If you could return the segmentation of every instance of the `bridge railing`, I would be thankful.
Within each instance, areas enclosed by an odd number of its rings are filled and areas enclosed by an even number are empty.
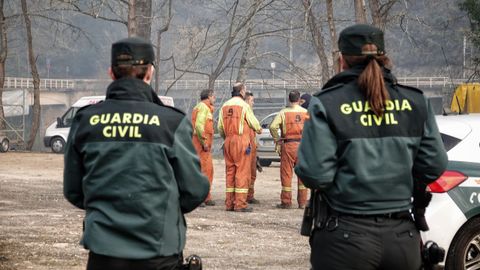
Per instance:
[[[40,79],[40,89],[70,89],[75,87],[75,80],[65,79]],[[20,89],[33,88],[33,78],[11,77],[5,77],[4,88],[11,89]]]
[[[281,79],[271,79],[263,80],[253,79],[246,82],[247,88],[264,89],[298,89],[302,90],[313,89],[320,89],[322,86],[322,81],[318,80]],[[105,79],[40,79],[40,90],[52,89],[97,88],[103,88],[112,81]],[[451,79],[448,77],[398,77],[398,82],[402,84],[418,87],[444,87],[450,85],[457,85],[468,81],[464,79]],[[171,90],[204,89],[208,87],[208,80],[162,80],[160,89],[164,90],[171,85]],[[14,77],[5,77],[4,89],[29,89],[33,88],[33,80],[30,78]],[[230,80],[216,80],[214,89],[230,89],[234,82]]]

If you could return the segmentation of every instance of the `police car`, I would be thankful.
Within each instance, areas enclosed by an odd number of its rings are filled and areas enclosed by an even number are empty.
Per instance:
[[[432,200],[426,211],[426,216],[430,230],[421,234],[424,242],[430,240],[434,241],[446,250],[446,259],[441,263],[446,269],[455,270],[480,269],[480,114],[470,114],[468,115],[457,115],[437,116],[437,121],[444,145],[448,153],[449,161],[446,172],[437,180],[428,186],[433,194]]]

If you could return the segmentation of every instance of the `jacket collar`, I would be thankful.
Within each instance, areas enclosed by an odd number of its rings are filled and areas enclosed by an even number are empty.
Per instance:
[[[357,79],[363,71],[365,69],[366,65],[358,65],[339,73],[333,77],[324,85],[322,89],[326,89],[338,84],[343,83],[341,84],[346,84],[351,82],[357,80]],[[383,75],[384,78],[387,83],[397,84],[397,80],[395,77],[388,68],[384,67],[382,67]]]
[[[157,95],[150,86],[142,80],[134,78],[122,78],[113,81],[107,88],[106,99],[126,100],[130,100],[151,102],[163,105]]]
[[[205,101],[200,101],[202,102],[209,108],[212,113],[214,110],[214,106],[209,103],[211,102]]]

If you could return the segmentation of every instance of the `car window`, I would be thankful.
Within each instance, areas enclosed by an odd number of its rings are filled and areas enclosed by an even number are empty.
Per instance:
[[[272,115],[267,117],[261,121],[261,127],[264,129],[268,129],[271,123],[275,117],[277,115]]]
[[[63,127],[70,127],[72,123],[74,117],[79,108],[77,107],[72,107],[63,115],[62,119]]]
[[[446,151],[448,151],[457,145],[461,140],[457,138],[441,133],[441,137]]]

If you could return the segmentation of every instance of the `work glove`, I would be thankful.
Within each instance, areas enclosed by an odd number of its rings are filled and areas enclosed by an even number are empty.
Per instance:
[[[275,151],[280,157],[281,153],[281,144],[278,144],[278,142],[275,146]]]

